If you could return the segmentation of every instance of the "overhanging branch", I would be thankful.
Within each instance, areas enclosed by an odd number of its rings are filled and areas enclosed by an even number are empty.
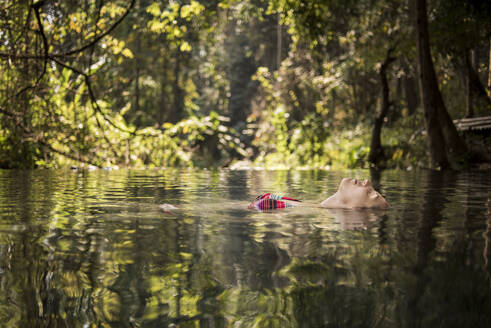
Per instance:
[[[137,0],[131,0],[131,2],[129,6],[126,10],[124,14],[115,22],[114,23],[109,29],[102,33],[87,44],[77,49],[72,50],[67,52],[56,54],[51,54],[51,57],[65,57],[70,56],[74,54],[79,53],[93,46],[104,37],[113,31],[124,19],[129,13],[134,6],[136,1]]]
[[[68,57],[81,52],[96,45],[99,41],[113,31],[124,19],[129,13],[134,6],[137,0],[131,0],[130,4],[123,15],[116,21],[105,31],[96,37],[90,42],[76,49],[75,49],[61,53],[46,53],[42,55],[24,54],[16,54],[10,53],[0,52],[0,57],[6,58],[25,59],[43,59],[47,57],[56,58]],[[44,0],[40,0],[30,7],[34,9],[38,16],[39,13],[38,10],[44,4]]]
[[[16,93],[15,97],[17,97],[29,89],[33,89],[37,87],[42,79],[46,72],[47,66],[49,45],[45,34],[39,11],[40,7],[44,4],[44,0],[37,2],[29,7],[34,10],[39,29],[38,31],[41,36],[43,43],[43,56],[41,57],[43,60],[43,69],[37,78],[33,85],[29,85],[23,88]]]
[[[126,133],[132,134],[136,133],[133,131],[127,130],[120,127],[113,122],[104,112],[100,107],[98,103],[92,88],[92,85],[90,80],[90,76],[84,72],[78,69],[63,62],[57,58],[50,57],[50,59],[59,65],[72,71],[82,76],[87,87],[88,93],[92,104],[96,112],[102,115],[105,121],[107,121],[110,125],[119,130]]]

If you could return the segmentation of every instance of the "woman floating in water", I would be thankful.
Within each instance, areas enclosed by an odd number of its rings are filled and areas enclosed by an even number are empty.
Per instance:
[[[339,208],[386,208],[389,206],[385,199],[374,189],[368,180],[361,181],[351,178],[343,178],[336,193],[331,196],[320,203],[321,207],[334,209]],[[249,204],[249,209],[256,209],[260,211],[267,211],[275,209],[288,208],[300,206],[309,206],[311,207],[318,206],[318,204],[309,204],[303,203],[299,200],[292,198],[268,193],[257,197],[254,201]],[[160,209],[167,213],[177,209],[175,206],[168,204],[161,204]]]
[[[320,206],[326,208],[387,208],[388,204],[384,198],[376,191],[374,189],[369,180],[360,181],[350,178],[343,178],[336,193],[320,203]],[[302,205],[299,200],[288,197],[268,193],[257,197],[254,201],[249,204],[249,208],[254,208],[261,211],[266,211],[274,209],[294,207]],[[313,206],[313,204],[308,204],[308,206]]]

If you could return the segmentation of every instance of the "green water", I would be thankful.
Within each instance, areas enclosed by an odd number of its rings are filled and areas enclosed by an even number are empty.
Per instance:
[[[491,172],[444,173],[423,171],[409,173],[392,171],[371,174],[367,171],[337,172],[313,171],[220,171],[186,170],[120,171],[0,171],[0,327],[491,327]],[[340,179],[345,176],[370,179],[392,206],[386,211],[331,211],[314,207],[279,210],[269,214],[246,209],[249,201],[259,194],[269,191],[317,202],[335,191]],[[157,206],[163,203],[177,204],[180,209],[172,214],[163,213]]]

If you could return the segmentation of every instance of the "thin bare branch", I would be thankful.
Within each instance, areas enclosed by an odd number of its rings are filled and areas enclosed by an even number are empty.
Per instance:
[[[29,85],[25,87],[16,93],[15,97],[19,96],[27,90],[36,88],[39,84],[46,72],[48,59],[48,50],[49,45],[45,34],[39,11],[40,7],[44,4],[44,0],[37,2],[30,6],[34,10],[36,19],[38,24],[38,33],[40,34],[43,41],[43,69],[33,85]]]
[[[116,21],[105,31],[96,37],[90,42],[76,49],[61,53],[51,53],[42,55],[24,54],[16,54],[10,53],[0,52],[0,57],[4,58],[27,59],[44,59],[47,55],[51,58],[59,58],[68,57],[81,52],[96,45],[100,40],[112,32],[124,19],[128,15],[135,4],[136,0],[131,0],[130,4],[123,15]],[[36,6],[39,9],[44,1],[40,1],[32,5],[32,7]]]

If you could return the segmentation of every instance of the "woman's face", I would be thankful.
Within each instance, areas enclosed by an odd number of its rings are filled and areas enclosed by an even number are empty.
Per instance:
[[[369,180],[360,181],[352,178],[344,178],[340,184],[337,193],[326,200],[320,205],[327,207],[357,208],[387,208],[388,204],[384,198],[377,192],[373,188]]]

